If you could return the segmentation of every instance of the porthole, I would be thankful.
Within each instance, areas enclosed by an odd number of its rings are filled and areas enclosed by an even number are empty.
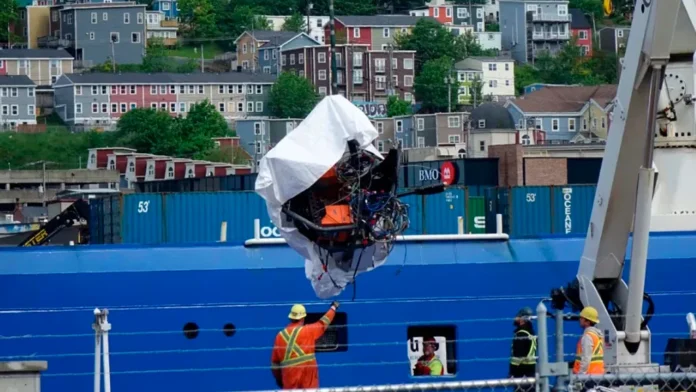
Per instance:
[[[225,336],[230,337],[234,336],[236,333],[236,329],[235,325],[231,323],[226,323],[223,328],[223,332]]]
[[[184,324],[183,330],[185,337],[189,339],[194,339],[198,336],[199,332],[199,328],[197,324],[192,322],[191,322]]]

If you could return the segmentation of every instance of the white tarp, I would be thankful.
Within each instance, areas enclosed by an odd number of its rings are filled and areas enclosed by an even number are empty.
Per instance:
[[[261,159],[255,187],[257,193],[266,200],[267,208],[272,222],[279,228],[281,235],[291,247],[305,258],[305,272],[319,298],[325,299],[339,294],[345,286],[353,280],[356,267],[359,273],[370,270],[384,263],[388,254],[387,244],[381,243],[355,252],[352,268],[346,271],[337,268],[334,260],[328,257],[328,275],[323,271],[322,260],[327,260],[326,252],[311,242],[284,219],[281,209],[283,204],[311,186],[343,157],[349,140],[356,140],[361,147],[378,157],[383,158],[371,143],[379,134],[366,115],[343,96],[333,95],[324,98],[298,127],[292,131]]]

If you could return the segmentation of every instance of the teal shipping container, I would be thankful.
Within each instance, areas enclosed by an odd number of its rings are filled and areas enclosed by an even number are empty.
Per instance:
[[[512,187],[510,197],[510,216],[511,226],[509,235],[517,237],[526,237],[551,234],[551,212],[552,208],[551,199],[551,187],[545,186],[531,186],[527,187]]]
[[[165,241],[165,237],[164,229],[165,225],[163,201],[165,194],[149,193],[143,193],[141,194],[131,194],[123,197],[122,212],[122,242],[128,244],[159,244]]]
[[[596,185],[577,185],[575,186],[563,186],[553,187],[552,192],[553,205],[552,214],[552,233],[564,235],[582,235],[586,234],[589,226],[596,189]]]
[[[466,197],[466,193],[464,189],[453,188],[439,194],[428,195],[424,197],[425,223],[423,234],[454,234],[458,233],[459,219],[462,219],[462,225],[466,217],[465,211]]]
[[[411,235],[422,234],[424,229],[424,221],[423,196],[417,195],[408,195],[399,199],[408,206],[409,227],[404,233],[404,235]]]
[[[89,200],[90,208],[90,244],[108,244],[121,243],[121,195],[118,196],[110,196],[97,199],[93,199]]]

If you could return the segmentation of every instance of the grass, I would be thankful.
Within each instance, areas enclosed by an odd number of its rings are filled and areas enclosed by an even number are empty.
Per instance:
[[[201,53],[201,45],[194,46],[190,46],[186,45],[176,49],[171,49],[167,51],[170,56],[189,58],[194,59],[200,59]],[[224,53],[226,50],[214,42],[210,43],[203,44],[203,53],[205,59],[213,59],[217,55]]]

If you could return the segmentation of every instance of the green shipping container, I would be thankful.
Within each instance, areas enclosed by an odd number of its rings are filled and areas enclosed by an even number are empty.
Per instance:
[[[478,234],[482,234],[486,232],[485,215],[486,217],[485,201],[485,197],[469,197],[467,205],[467,233]]]

